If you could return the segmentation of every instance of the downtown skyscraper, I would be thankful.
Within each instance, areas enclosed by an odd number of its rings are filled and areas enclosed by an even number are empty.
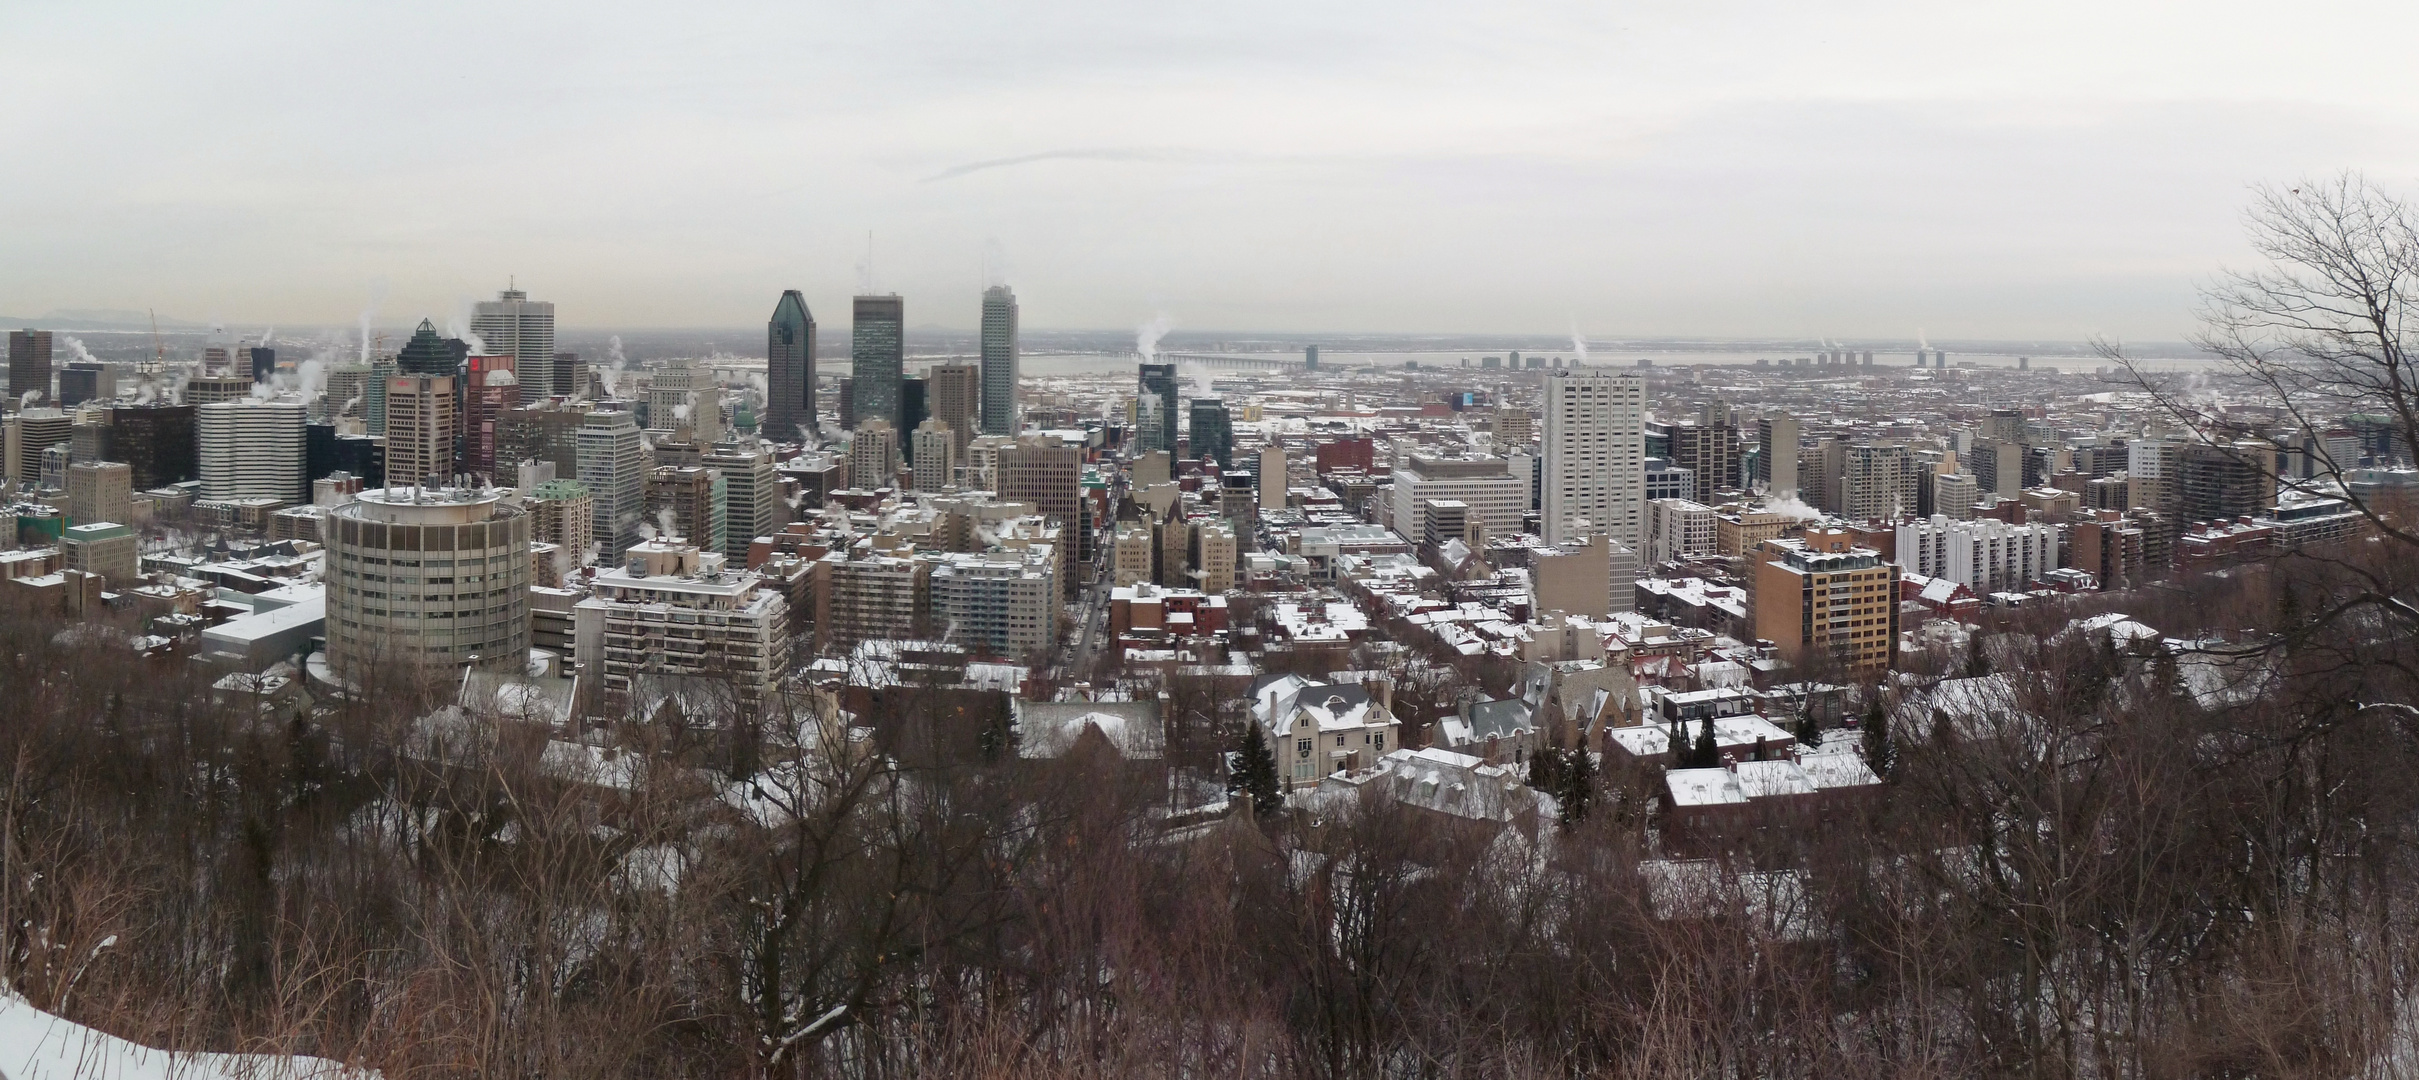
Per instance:
[[[48,398],[52,392],[53,335],[50,331],[26,329],[8,333],[8,366],[9,394],[12,407],[26,407],[28,394],[36,394],[40,398]]]
[[[1143,451],[1166,450],[1173,454],[1178,446],[1179,432],[1177,368],[1175,364],[1142,363],[1139,371],[1140,399],[1148,399],[1152,404],[1144,404],[1139,398],[1136,414]]]
[[[810,441],[817,429],[815,398],[815,361],[816,323],[798,289],[783,292],[768,323],[767,404],[759,430],[764,437],[775,442]]]
[[[902,408],[904,301],[896,294],[877,296],[856,296],[852,304],[851,355],[855,419],[860,424],[869,419],[882,419],[895,430],[903,430],[905,418]]]
[[[512,355],[520,399],[533,401],[557,394],[569,395],[574,392],[566,379],[557,379],[555,357],[555,314],[553,302],[529,301],[524,291],[509,288],[500,292],[498,299],[475,304],[471,331],[479,337],[487,354]]]
[[[1602,532],[1633,552],[1639,548],[1643,529],[1644,446],[1644,384],[1636,375],[1563,371],[1545,377],[1541,526],[1544,541],[1554,545]]]
[[[980,421],[983,434],[1010,435],[1016,432],[1019,381],[1018,306],[1015,296],[1006,285],[987,288],[983,295],[980,341],[981,361],[981,394]]]

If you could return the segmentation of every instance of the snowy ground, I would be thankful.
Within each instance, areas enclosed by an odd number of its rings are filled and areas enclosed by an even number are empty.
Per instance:
[[[375,1080],[378,1074],[318,1058],[174,1052],[150,1048],[36,1010],[15,994],[0,990],[0,1080]]]

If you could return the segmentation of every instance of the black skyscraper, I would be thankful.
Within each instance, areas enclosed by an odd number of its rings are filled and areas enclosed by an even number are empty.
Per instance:
[[[276,353],[273,348],[263,347],[253,347],[248,350],[253,381],[257,384],[269,382],[274,374],[275,368]]]
[[[8,339],[9,408],[22,408],[28,393],[36,393],[42,398],[49,398],[52,392],[52,375],[53,337],[50,331],[23,330],[9,332]]]
[[[926,378],[902,378],[900,385],[900,414],[901,448],[904,455],[912,462],[912,437],[906,433],[911,433],[926,419],[930,418],[930,381]]]
[[[1143,394],[1156,397],[1160,401],[1159,431],[1142,431],[1145,450],[1166,450],[1172,453],[1177,449],[1179,428],[1177,367],[1173,364],[1145,364],[1140,365],[1140,384]]]
[[[895,295],[881,296],[857,296],[853,302],[851,344],[852,378],[854,390],[854,418],[858,423],[880,417],[904,435],[909,429],[905,426],[900,386],[903,376],[903,300]]]
[[[424,319],[397,354],[397,366],[400,373],[461,378],[467,361],[468,345],[464,340],[441,337],[430,321]]]
[[[766,438],[776,441],[811,440],[816,427],[814,355],[817,325],[798,290],[784,291],[768,324],[768,360],[767,401],[761,430]]]

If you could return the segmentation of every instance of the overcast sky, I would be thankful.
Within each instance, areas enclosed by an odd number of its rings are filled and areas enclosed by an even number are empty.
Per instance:
[[[904,294],[911,323],[972,326],[987,265],[1019,292],[1028,326],[1116,328],[1165,313],[1179,328],[1851,337],[2177,337],[2189,327],[2192,288],[2220,265],[2244,262],[2239,215],[2250,185],[2356,168],[2400,189],[2419,176],[2419,98],[2400,58],[2419,30],[2419,5],[2405,3],[1572,3],[1250,0],[1238,3],[1072,2],[160,4],[0,0],[0,313],[145,307],[182,318],[348,325],[375,294],[382,324],[454,312],[515,276],[569,326],[700,326],[760,323],[783,288],[801,288],[826,325],[842,325],[871,247],[874,286]]]

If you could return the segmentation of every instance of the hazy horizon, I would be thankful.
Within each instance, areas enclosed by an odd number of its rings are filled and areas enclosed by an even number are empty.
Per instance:
[[[970,325],[986,281],[1015,286],[1029,327],[1261,327],[1253,333],[1579,333],[1591,338],[2180,340],[2191,328],[2196,285],[2251,258],[2239,222],[2253,186],[2356,168],[2399,190],[2419,169],[2419,106],[2388,65],[2340,63],[2343,40],[2394,40],[2419,25],[2407,7],[2199,8],[2063,3],[2006,13],[1880,2],[1817,10],[1775,3],[1616,9],[1585,5],[1282,4],[1253,0],[1212,10],[1081,3],[1036,12],[947,3],[869,9],[747,3],[696,11],[614,3],[361,9],[269,2],[230,10],[138,5],[16,6],[0,13],[14,59],[0,71],[0,133],[20,157],[0,206],[0,313],[117,309],[247,325],[447,322],[513,279],[573,328],[671,329],[760,324],[783,288],[799,288],[833,327],[855,291],[901,292],[911,320]]]

